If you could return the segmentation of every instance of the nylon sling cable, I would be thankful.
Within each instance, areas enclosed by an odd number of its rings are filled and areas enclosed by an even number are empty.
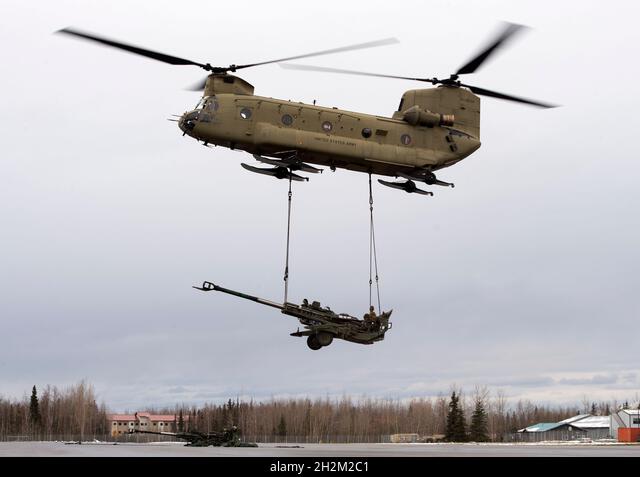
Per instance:
[[[373,212],[373,203],[372,184],[371,173],[369,173],[369,194],[370,216],[370,265],[369,288],[369,304],[372,305],[372,277],[374,266],[375,268],[375,276],[378,307],[378,312],[382,313],[380,297],[379,280],[376,249],[375,234]]]
[[[292,174],[290,170],[289,180],[288,201],[288,212],[287,229],[286,252],[286,256],[284,276],[284,304],[287,304],[288,290],[289,262],[290,235],[291,210],[292,194]]]

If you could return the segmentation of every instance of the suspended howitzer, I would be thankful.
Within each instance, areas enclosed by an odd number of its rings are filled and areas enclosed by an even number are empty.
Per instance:
[[[302,337],[307,335],[307,345],[313,350],[317,350],[325,346],[329,346],[335,338],[359,344],[371,344],[384,339],[385,333],[393,326],[389,320],[392,310],[382,313],[378,316],[368,314],[368,319],[359,319],[344,313],[337,314],[327,307],[322,308],[319,302],[313,301],[310,305],[306,298],[301,305],[286,302],[282,304],[221,287],[205,280],[201,287],[194,286],[193,288],[203,291],[219,291],[281,310],[282,313],[297,318],[305,329],[291,333],[291,336]]]
[[[202,433],[197,431],[183,432],[165,432],[149,431],[134,429],[130,430],[130,434],[136,433],[161,435],[174,437],[188,441],[184,446],[203,447],[213,446],[218,447],[257,447],[256,443],[246,443],[241,441],[240,436],[240,432],[238,428],[234,426],[230,429],[225,429],[221,432],[216,432]]]

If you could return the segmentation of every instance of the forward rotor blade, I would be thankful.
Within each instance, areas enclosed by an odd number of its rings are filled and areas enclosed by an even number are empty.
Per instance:
[[[346,74],[375,77],[407,80],[427,82],[434,84],[434,79],[410,77],[391,75],[382,74],[365,72],[317,66],[296,64],[285,63],[278,65],[283,68],[299,70]]]
[[[553,108],[558,106],[556,105],[550,104],[513,96],[477,87],[464,84],[461,84],[461,86],[468,88],[474,93],[480,95],[522,103],[544,108]]]
[[[208,77],[206,77],[201,80],[197,82],[186,88],[184,89],[191,91],[201,91],[205,89]]]
[[[490,44],[482,51],[464,65],[457,70],[456,75],[472,73],[476,71],[493,53],[497,49],[516,33],[526,27],[525,26],[511,23],[506,23],[505,27],[501,34]]]
[[[173,65],[192,65],[205,68],[206,65],[186,59],[164,54],[150,50],[112,40],[70,28],[65,28],[57,31],[56,33],[65,34],[100,43],[104,45],[123,50],[159,61]]]
[[[249,64],[235,66],[235,70],[244,68],[286,61],[297,59],[324,55],[355,50],[383,46],[400,42],[395,38],[387,38],[380,40],[352,45],[311,53],[273,60]]]

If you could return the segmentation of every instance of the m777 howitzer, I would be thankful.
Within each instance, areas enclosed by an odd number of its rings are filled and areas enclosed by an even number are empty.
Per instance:
[[[305,329],[294,332],[291,336],[302,337],[307,335],[307,345],[313,350],[318,350],[323,347],[331,344],[334,338],[360,344],[371,344],[384,339],[385,333],[393,326],[389,321],[392,310],[382,313],[377,317],[373,311],[365,316],[365,319],[359,319],[344,313],[337,314],[327,307],[322,308],[319,302],[313,301],[310,305],[306,299],[299,305],[288,302],[281,304],[221,287],[205,280],[201,287],[192,287],[202,291],[219,291],[281,310],[282,313],[297,318]]]
[[[203,447],[211,446],[220,447],[257,447],[256,443],[246,443],[241,441],[239,429],[234,426],[230,429],[225,429],[221,432],[202,433],[197,431],[183,432],[161,432],[132,429],[129,434],[137,433],[170,436],[188,441],[184,446]]]

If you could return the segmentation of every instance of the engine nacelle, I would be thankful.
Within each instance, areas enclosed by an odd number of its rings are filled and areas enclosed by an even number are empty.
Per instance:
[[[444,115],[427,110],[425,110],[416,105],[415,105],[403,112],[403,120],[411,125],[415,126],[417,125],[429,127],[442,126],[453,126],[455,119],[454,115],[448,114]]]

